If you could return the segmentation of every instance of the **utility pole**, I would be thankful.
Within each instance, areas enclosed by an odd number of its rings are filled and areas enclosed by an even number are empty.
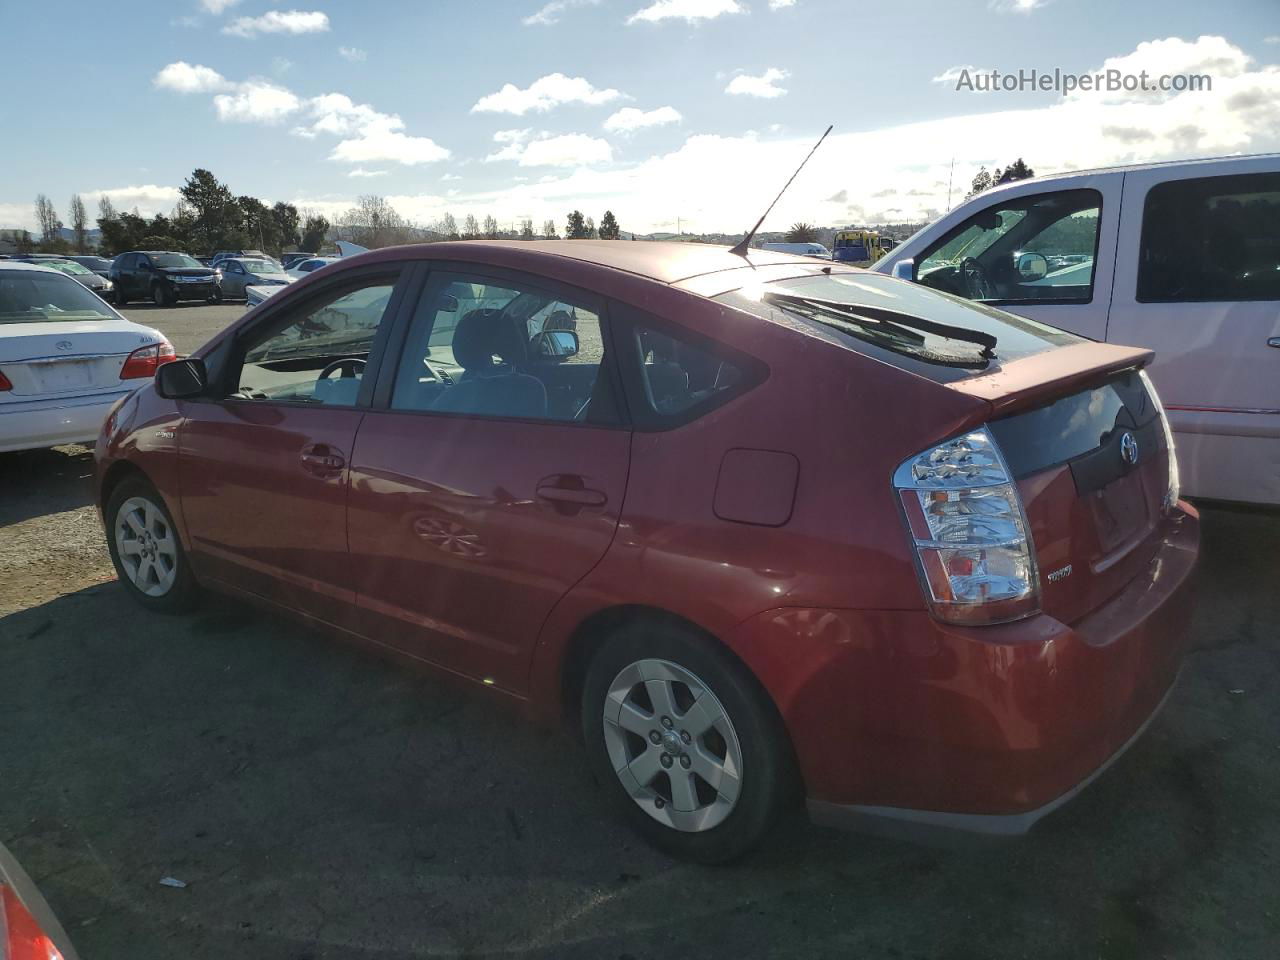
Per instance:
[[[947,210],[949,211],[951,207],[952,185],[955,158],[953,157],[951,161],[948,184],[948,191]]]

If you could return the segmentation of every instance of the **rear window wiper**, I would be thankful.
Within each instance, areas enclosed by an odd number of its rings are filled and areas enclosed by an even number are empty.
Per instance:
[[[940,364],[965,367],[985,367],[996,355],[997,337],[984,332],[935,322],[903,313],[837,301],[776,292],[765,292],[763,297],[766,301],[807,315],[812,319],[856,336],[870,334],[874,341],[896,351]],[[972,344],[981,348],[979,358],[941,356],[925,348],[925,338],[912,331],[918,331],[946,339]],[[906,348],[887,342],[894,340],[907,344]]]

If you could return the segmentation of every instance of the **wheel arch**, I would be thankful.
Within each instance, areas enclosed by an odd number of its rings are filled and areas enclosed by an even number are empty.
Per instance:
[[[104,515],[108,504],[115,489],[127,478],[136,476],[148,483],[153,483],[143,470],[130,460],[120,459],[112,463],[105,472],[98,493],[98,504]]]

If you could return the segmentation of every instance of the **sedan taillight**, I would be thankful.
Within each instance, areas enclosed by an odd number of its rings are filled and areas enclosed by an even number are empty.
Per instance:
[[[160,366],[176,359],[175,349],[167,340],[140,348],[130,354],[121,368],[120,379],[151,378]]]
[[[12,384],[2,371],[0,371],[0,392],[12,390]]]
[[[44,931],[10,886],[0,881],[0,957],[4,960],[62,960],[63,954]]]
[[[984,428],[944,442],[909,459],[896,470],[894,479],[913,542],[922,585],[934,616],[943,621],[961,624],[987,624],[1017,619],[1039,612],[1038,572],[1020,497],[994,439]]]

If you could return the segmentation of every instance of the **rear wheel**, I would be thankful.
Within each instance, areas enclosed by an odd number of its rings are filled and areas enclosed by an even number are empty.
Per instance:
[[[117,283],[114,295],[114,299],[113,301],[115,306],[122,306],[128,303],[128,299],[121,285]]]
[[[130,595],[143,606],[160,612],[179,613],[193,608],[198,598],[198,586],[195,581],[176,529],[160,495],[143,479],[136,477],[123,480],[112,493],[105,511],[109,552],[120,580]]]
[[[166,307],[171,305],[177,298],[167,292],[163,285],[156,283],[152,289],[152,300],[155,305],[161,307]]]
[[[756,846],[794,794],[797,781],[789,742],[772,703],[747,669],[713,641],[690,628],[671,623],[639,622],[623,627],[603,644],[590,664],[585,682],[582,711],[583,731],[592,765],[632,826],[650,842],[674,856],[707,864],[735,860]]]

